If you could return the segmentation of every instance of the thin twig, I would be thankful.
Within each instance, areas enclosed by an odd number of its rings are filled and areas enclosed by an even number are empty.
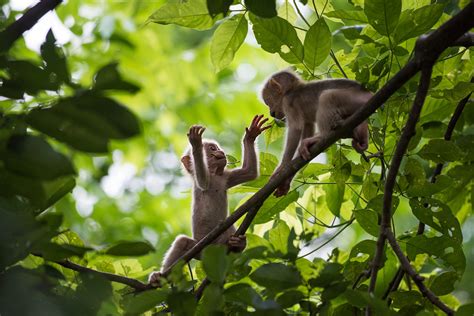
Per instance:
[[[69,260],[62,260],[60,261],[50,261],[52,262],[61,265],[62,267],[76,271],[80,273],[90,273],[101,277],[113,282],[124,284],[133,288],[138,291],[142,291],[154,288],[151,285],[143,283],[141,281],[123,276],[105,272],[98,271],[75,263]],[[42,257],[40,254],[34,254],[35,256]]]

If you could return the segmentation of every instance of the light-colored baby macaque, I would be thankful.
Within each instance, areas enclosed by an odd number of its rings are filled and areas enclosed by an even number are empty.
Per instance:
[[[271,126],[263,126],[268,119],[263,119],[263,114],[254,117],[250,126],[246,130],[242,141],[243,147],[243,163],[240,168],[232,169],[226,169],[227,162],[225,152],[215,140],[203,140],[202,135],[205,130],[203,126],[192,126],[187,134],[191,147],[182,157],[181,161],[185,169],[193,179],[192,226],[193,238],[183,235],[178,236],[166,254],[160,272],[151,273],[148,281],[154,285],[158,285],[162,272],[166,270],[188,250],[192,247],[228,216],[227,190],[234,186],[257,178],[259,173],[257,153],[255,146],[255,140],[260,134]],[[246,245],[245,235],[239,236],[233,236],[236,230],[233,225],[215,241],[215,243],[226,244],[234,251],[242,251]]]
[[[339,127],[343,121],[366,103],[371,98],[372,93],[364,89],[358,82],[346,79],[338,79],[318,80],[306,82],[290,71],[282,71],[272,75],[265,84],[262,93],[263,100],[269,108],[271,116],[281,120],[285,119],[288,128],[287,133],[286,145],[280,165],[275,171],[274,176],[293,159],[297,150],[304,159],[309,160],[310,156],[309,148],[328,132]],[[343,138],[352,138],[352,145],[358,153],[363,153],[368,147],[368,126],[366,120]],[[291,178],[289,178],[277,188],[274,195],[279,196],[287,194],[290,188]],[[315,135],[315,123],[319,129]]]

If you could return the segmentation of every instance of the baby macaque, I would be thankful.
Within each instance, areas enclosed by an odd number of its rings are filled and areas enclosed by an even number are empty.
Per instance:
[[[263,100],[269,108],[271,116],[280,120],[286,119],[288,127],[286,145],[280,165],[275,171],[274,176],[293,159],[297,148],[303,159],[310,160],[309,148],[328,132],[339,127],[343,121],[366,103],[371,98],[372,93],[364,89],[358,82],[346,79],[333,79],[305,82],[294,73],[290,71],[281,71],[272,75],[265,84],[262,93]],[[352,145],[356,151],[362,154],[368,147],[368,126],[366,120],[343,138],[352,138]],[[291,178],[289,178],[276,189],[275,196],[281,196],[287,194],[290,188]],[[315,123],[319,132],[315,135]]]
[[[180,159],[186,171],[193,179],[192,226],[193,238],[183,235],[178,236],[166,254],[160,272],[153,272],[149,277],[149,284],[158,285],[162,272],[166,270],[188,250],[227,217],[228,213],[227,190],[234,186],[258,178],[258,160],[255,145],[256,137],[271,126],[263,126],[268,119],[263,119],[263,114],[254,117],[250,126],[246,130],[242,141],[243,145],[243,163],[241,168],[231,169],[225,169],[227,162],[225,153],[217,142],[213,140],[203,140],[202,135],[205,130],[203,126],[192,126],[187,135],[191,146]],[[214,242],[217,243],[226,244],[235,251],[242,251],[246,245],[245,235],[239,236],[233,236],[236,230],[232,226]]]

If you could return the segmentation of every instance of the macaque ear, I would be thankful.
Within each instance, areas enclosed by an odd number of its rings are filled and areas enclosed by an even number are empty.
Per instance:
[[[188,155],[184,155],[186,156],[181,157],[181,161],[183,165],[187,172],[192,173],[192,166],[191,157]]]
[[[279,92],[283,91],[282,90],[282,86],[281,85],[276,79],[272,78],[269,80],[269,84]]]

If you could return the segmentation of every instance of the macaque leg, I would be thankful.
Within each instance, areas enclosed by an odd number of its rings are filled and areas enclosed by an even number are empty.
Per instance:
[[[361,154],[368,148],[368,137],[369,139],[368,130],[368,125],[367,121],[364,121],[364,122],[357,126],[353,131],[353,136],[352,145],[357,152]]]
[[[159,280],[162,275],[162,272],[166,270],[188,250],[192,248],[196,244],[195,240],[187,236],[183,235],[179,235],[174,241],[172,245],[165,255],[162,266],[159,272],[153,272],[151,275],[150,273],[148,282],[154,285],[159,285]]]
[[[188,250],[192,248],[197,242],[193,239],[187,236],[183,235],[179,235],[174,241],[172,245],[166,254],[162,266],[161,271],[168,269],[178,258]]]

